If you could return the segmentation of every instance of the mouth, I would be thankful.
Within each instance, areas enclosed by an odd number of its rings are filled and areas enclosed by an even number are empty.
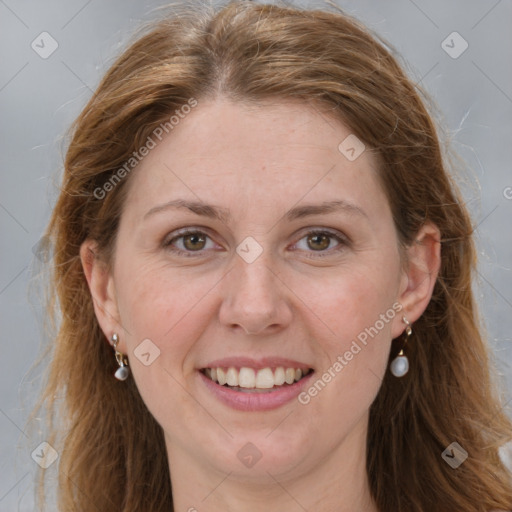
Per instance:
[[[203,375],[220,386],[243,393],[270,393],[290,387],[303,379],[315,371],[311,368],[297,368],[280,366],[255,369],[250,367],[231,367],[214,367],[204,368],[200,370]]]

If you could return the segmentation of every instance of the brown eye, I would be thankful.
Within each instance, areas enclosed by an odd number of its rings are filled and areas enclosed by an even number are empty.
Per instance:
[[[204,235],[197,233],[192,233],[194,234],[189,234],[182,237],[184,247],[188,250],[199,250],[203,249],[206,242],[206,238]]]
[[[329,247],[332,236],[333,235],[329,235],[322,233],[318,234],[312,234],[307,237],[308,244],[311,249],[323,251]]]
[[[329,231],[321,230],[313,230],[308,232],[295,244],[295,248],[303,252],[306,257],[313,258],[332,257],[341,252],[350,246],[350,240],[343,234],[338,232],[334,233]]]
[[[214,244],[210,237],[202,231],[189,229],[177,233],[172,237],[164,240],[163,245],[166,249],[181,256],[199,256],[204,255],[206,250],[213,248]]]

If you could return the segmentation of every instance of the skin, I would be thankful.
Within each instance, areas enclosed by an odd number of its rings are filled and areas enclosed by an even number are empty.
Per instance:
[[[424,226],[407,252],[408,265],[402,265],[389,203],[377,179],[377,161],[368,149],[351,163],[337,147],[351,133],[349,128],[303,103],[285,102],[250,107],[220,98],[200,103],[133,171],[110,271],[99,256],[94,241],[88,239],[81,248],[83,267],[94,299],[97,318],[106,336],[119,333],[119,350],[126,354],[137,386],[149,410],[164,429],[176,510],[219,511],[231,510],[270,511],[378,511],[371,498],[365,468],[368,413],[386,371],[391,340],[404,332],[403,313],[413,325],[430,300],[440,263],[439,231],[432,225]],[[350,348],[352,341],[398,301],[404,308],[305,406],[294,400],[272,411],[248,412],[233,410],[212,395],[201,380],[197,370],[217,358],[236,356],[281,356],[307,363],[320,375]],[[229,209],[231,215],[225,222],[197,215],[185,209],[165,209],[143,218],[150,209],[178,198],[204,202]],[[340,199],[356,205],[363,213],[347,210],[288,221],[283,215],[293,207]],[[236,247],[249,235],[264,249],[256,260],[249,264],[236,253]],[[161,354],[147,367],[133,353],[143,339],[150,339]],[[250,469],[240,462],[236,454],[248,441],[255,445],[263,457]],[[203,242],[186,238],[174,239],[172,246],[164,246],[183,227],[197,228],[208,237]],[[311,229],[324,229],[348,238],[348,242],[307,238]],[[172,253],[172,247],[188,252],[193,257]]]

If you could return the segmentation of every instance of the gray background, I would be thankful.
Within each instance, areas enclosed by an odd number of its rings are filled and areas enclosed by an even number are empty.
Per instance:
[[[46,225],[56,194],[56,181],[62,169],[62,137],[89,97],[115,56],[141,21],[156,18],[155,8],[164,5],[162,1],[78,0],[65,1],[0,0],[0,168],[1,176],[0,199],[0,300],[2,356],[0,362],[0,511],[32,510],[32,483],[36,465],[29,455],[44,439],[42,434],[29,434],[25,423],[41,382],[41,369],[29,371],[40,351],[42,305],[28,296],[28,286],[37,269],[33,251]],[[467,163],[463,189],[475,223],[479,253],[479,272],[475,287],[504,388],[505,401],[512,399],[512,339],[512,242],[510,231],[512,208],[512,145],[510,129],[512,114],[512,4],[510,0],[470,1],[355,0],[336,3],[363,21],[393,44],[407,62],[409,74],[433,96],[444,116],[442,120],[452,139],[453,147]],[[41,58],[30,46],[44,30],[58,42],[58,49],[46,59]],[[440,45],[454,30],[468,42],[468,49],[457,58],[451,58]],[[296,2],[295,5],[322,7],[323,2]],[[447,42],[457,50],[460,42]]]

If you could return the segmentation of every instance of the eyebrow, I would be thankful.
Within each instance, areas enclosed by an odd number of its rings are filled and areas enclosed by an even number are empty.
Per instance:
[[[181,199],[176,199],[152,208],[144,215],[143,220],[147,219],[149,216],[172,209],[187,209],[197,215],[219,220],[227,224],[230,214],[229,209],[223,208],[205,203],[200,201],[189,201]],[[342,212],[350,214],[355,214],[368,218],[367,214],[359,206],[344,200],[337,200],[333,201],[329,201],[314,205],[308,205],[298,206],[288,211],[285,215],[286,220],[291,221],[306,217],[315,215]]]

